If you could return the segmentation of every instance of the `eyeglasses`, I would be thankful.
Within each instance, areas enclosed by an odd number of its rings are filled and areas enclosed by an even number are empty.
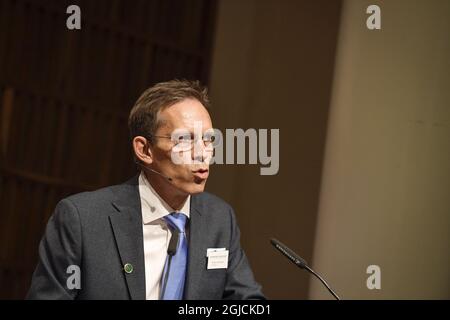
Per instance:
[[[174,144],[171,151],[178,152],[185,151],[189,151],[193,149],[195,144],[198,139],[199,138],[195,139],[194,134],[190,133],[176,133],[171,136],[167,135],[153,135],[150,137],[159,138],[163,138],[170,139]],[[203,142],[205,151],[212,152],[214,148],[214,142],[216,138],[213,133],[206,133],[201,137]],[[147,139],[151,141],[148,137]]]

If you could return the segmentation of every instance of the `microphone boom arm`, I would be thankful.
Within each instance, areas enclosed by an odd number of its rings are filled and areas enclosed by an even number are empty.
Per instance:
[[[334,297],[336,300],[340,300],[340,297],[333,291],[329,285],[323,278],[307,265],[306,264],[305,269],[308,271],[321,281],[323,284]]]

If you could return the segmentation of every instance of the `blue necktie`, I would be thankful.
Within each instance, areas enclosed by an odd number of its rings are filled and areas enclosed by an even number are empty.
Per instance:
[[[185,225],[187,220],[187,216],[181,213],[172,213],[164,218],[173,231],[172,236],[176,236],[175,232],[179,232],[178,243],[176,253],[172,256],[168,255],[163,273],[162,290],[161,300],[179,300],[183,299],[184,288],[187,263],[187,257],[188,249],[185,231]]]

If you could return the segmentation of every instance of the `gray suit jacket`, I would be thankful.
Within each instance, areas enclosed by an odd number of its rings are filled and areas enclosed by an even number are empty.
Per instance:
[[[92,192],[87,192],[74,195],[60,201],[48,223],[39,247],[39,259],[27,297],[29,299],[145,299],[145,282],[143,234],[141,208],[138,184],[138,175],[124,184],[105,188]],[[240,245],[240,233],[233,210],[227,203],[215,196],[205,192],[191,197],[191,212],[190,217],[188,266],[184,297],[188,299],[264,299],[260,285],[256,283],[246,257]],[[215,269],[207,270],[206,248],[226,248],[230,251],[228,269]],[[79,266],[81,275],[81,289],[68,289],[67,280],[72,283],[74,270],[66,269],[71,265]],[[132,264],[134,270],[130,273],[126,273],[123,268],[126,263]]]

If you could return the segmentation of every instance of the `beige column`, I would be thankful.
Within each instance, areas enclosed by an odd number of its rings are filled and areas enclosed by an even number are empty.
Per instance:
[[[450,298],[450,36],[450,1],[428,1],[412,0],[378,1],[346,0],[343,8],[328,130],[313,262],[314,268],[325,276],[342,297],[348,299],[409,299]],[[375,3],[381,7],[381,30],[371,31],[366,28],[366,7]],[[369,276],[365,271],[370,264],[381,267],[381,290],[369,290],[365,283]],[[311,279],[309,297],[313,299],[331,297],[316,279]]]

